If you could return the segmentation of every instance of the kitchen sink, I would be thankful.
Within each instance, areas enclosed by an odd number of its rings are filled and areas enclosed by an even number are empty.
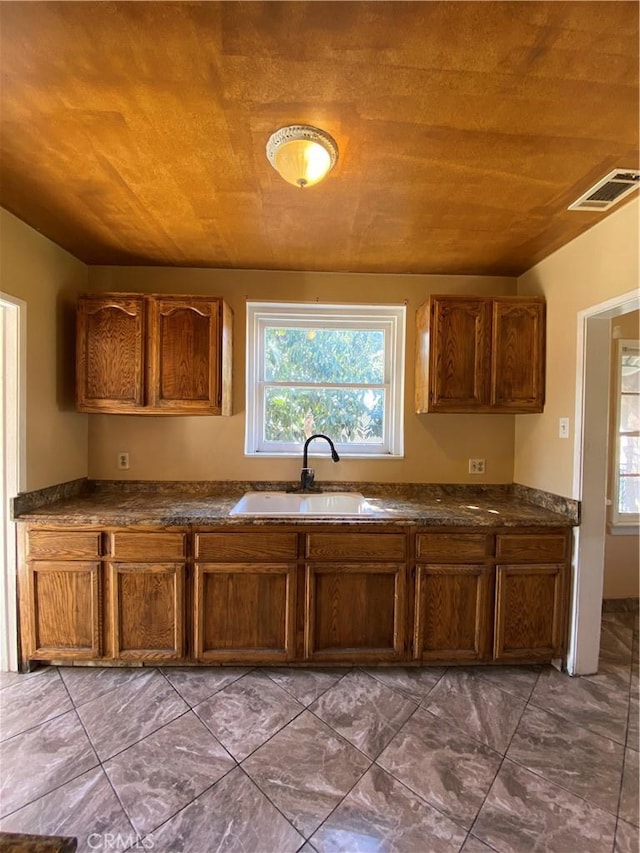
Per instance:
[[[251,516],[274,517],[290,516],[301,517],[327,516],[340,517],[357,517],[371,515],[375,510],[360,493],[351,492],[303,493],[293,493],[269,491],[248,492],[237,502],[229,514],[235,516]]]

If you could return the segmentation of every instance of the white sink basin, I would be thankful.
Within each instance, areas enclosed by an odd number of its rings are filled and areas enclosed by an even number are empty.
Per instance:
[[[264,517],[287,516],[321,516],[354,517],[370,515],[374,510],[360,493],[349,492],[341,493],[299,494],[283,492],[248,492],[237,502],[229,514],[235,516],[260,516]]]

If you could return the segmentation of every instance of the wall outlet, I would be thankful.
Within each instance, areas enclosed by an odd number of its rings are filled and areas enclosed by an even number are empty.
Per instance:
[[[559,419],[559,438],[569,438],[569,418],[564,417]]]
[[[130,466],[129,465],[129,452],[119,452],[117,458],[117,468],[121,470],[128,470]]]
[[[485,459],[473,459],[469,458],[469,474],[485,474]]]

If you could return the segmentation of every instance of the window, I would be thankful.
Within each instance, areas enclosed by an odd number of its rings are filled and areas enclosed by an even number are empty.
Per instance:
[[[617,368],[617,378],[614,486],[612,518],[613,525],[638,525],[640,518],[640,345],[639,341],[619,340],[618,345]]]
[[[326,433],[344,456],[401,456],[403,452],[403,399],[405,306],[258,303],[250,301],[247,305],[247,367],[246,454],[299,454],[305,439],[314,433]]]

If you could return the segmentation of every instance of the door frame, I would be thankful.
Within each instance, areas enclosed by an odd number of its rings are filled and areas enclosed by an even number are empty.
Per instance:
[[[575,529],[573,562],[574,576],[567,668],[571,675],[596,674],[598,667],[603,590],[606,525],[607,471],[609,439],[608,431],[609,425],[611,341],[610,327],[612,318],[640,308],[640,291],[633,290],[578,312],[575,420],[572,498],[581,501],[581,524]]]
[[[3,567],[0,571],[0,671],[18,671],[17,575],[17,526],[10,518],[10,500],[26,487],[26,303],[0,291],[0,393],[2,397],[0,411],[1,458],[0,481],[0,551]]]

